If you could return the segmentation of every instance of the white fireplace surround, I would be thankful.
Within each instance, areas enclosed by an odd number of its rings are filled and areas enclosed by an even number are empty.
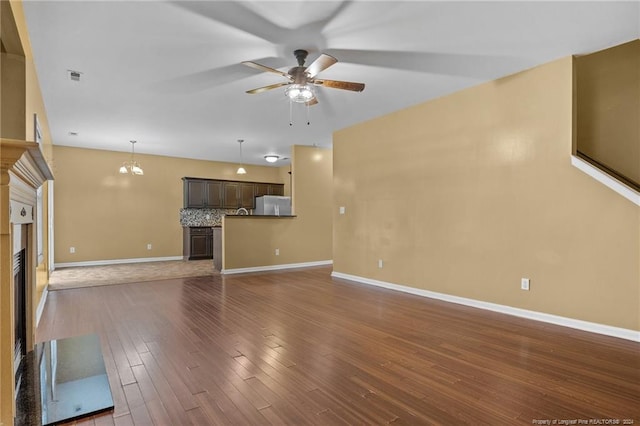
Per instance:
[[[0,268],[0,324],[9,324],[9,327],[3,326],[0,335],[0,348],[11,348],[15,346],[14,325],[14,295],[13,254],[20,235],[16,235],[16,230],[25,225],[22,232],[26,232],[25,275],[26,292],[25,296],[26,320],[26,351],[32,350],[35,342],[36,286],[36,268],[38,263],[37,248],[37,190],[48,180],[54,179],[37,143],[25,141],[1,138],[0,143],[0,205],[2,210],[0,214],[0,252],[2,252]],[[0,377],[2,390],[14,389],[14,357],[2,356],[0,360],[0,369],[3,373]],[[1,396],[0,405],[13,406],[15,399],[15,389],[13,393],[3,392]],[[10,352],[3,349],[3,353]]]

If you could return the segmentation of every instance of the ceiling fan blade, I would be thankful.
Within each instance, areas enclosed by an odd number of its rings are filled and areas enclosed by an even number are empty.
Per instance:
[[[351,6],[354,2],[354,0],[344,0],[331,4],[328,2],[309,2],[302,8],[311,16],[322,16],[321,18],[298,27],[297,31],[304,31],[305,33],[316,34],[323,34],[327,26],[333,22],[343,14],[344,10]],[[326,16],[321,12],[326,11],[327,7],[334,9]],[[323,10],[318,10],[319,7]]]
[[[250,90],[246,91],[246,93],[251,94],[255,94],[262,93],[269,90],[280,87],[290,84],[291,83],[285,82],[280,82],[282,83],[278,83]]]
[[[312,78],[320,72],[326,69],[337,62],[337,60],[335,57],[323,53],[311,64],[307,67],[306,71],[310,77],[308,78]]]
[[[287,41],[290,31],[273,23],[269,20],[239,2],[227,1],[183,1],[178,0],[170,2],[175,6],[182,8],[196,14],[239,30],[275,44],[279,44]]]
[[[329,53],[340,58],[341,62],[374,66],[386,68],[455,76],[477,78],[495,78],[527,68],[533,65],[523,58],[495,55],[424,52],[400,51],[354,50],[348,49],[328,49]]]
[[[278,74],[285,77],[290,80],[291,80],[291,76],[284,72],[255,62],[249,61],[243,61],[242,64],[262,71]]]
[[[315,97],[309,101],[305,103],[305,105],[310,106],[312,106],[318,104],[318,102],[317,97]]]
[[[234,63],[229,65],[188,74],[161,81],[151,82],[148,85],[149,88],[160,93],[194,93],[214,88],[255,75],[253,71],[239,63]],[[267,57],[259,59],[278,66],[285,65],[284,61],[279,58]]]
[[[313,83],[324,87],[334,88],[352,91],[359,92],[363,91],[365,87],[365,84],[361,83],[343,81],[329,80],[320,80],[316,79]]]

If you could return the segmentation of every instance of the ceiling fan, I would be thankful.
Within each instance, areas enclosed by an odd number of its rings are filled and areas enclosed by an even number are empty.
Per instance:
[[[360,92],[364,90],[366,84],[351,82],[321,79],[315,78],[319,73],[336,63],[337,59],[332,56],[323,53],[307,67],[303,66],[308,55],[306,50],[298,49],[293,52],[297,60],[298,65],[285,72],[263,65],[250,61],[245,61],[241,64],[263,71],[274,73],[285,77],[288,81],[270,85],[246,91],[246,93],[253,94],[261,93],[278,87],[287,86],[285,90],[285,94],[292,102],[304,103],[308,105],[314,105],[318,103],[315,93],[312,85]]]

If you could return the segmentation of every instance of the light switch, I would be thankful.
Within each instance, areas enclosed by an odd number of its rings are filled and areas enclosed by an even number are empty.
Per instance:
[[[345,208],[344,206],[340,206],[339,209],[339,213],[340,215],[344,215],[345,213]]]

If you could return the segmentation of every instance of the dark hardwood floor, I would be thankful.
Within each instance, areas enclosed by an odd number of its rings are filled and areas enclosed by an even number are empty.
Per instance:
[[[553,424],[640,424],[640,344],[331,278],[330,267],[282,272],[178,279],[50,292],[37,334],[38,341],[90,333],[100,334],[115,407],[114,412],[76,422],[85,425],[139,425],[388,424],[487,424],[491,425],[536,424],[547,420]]]

